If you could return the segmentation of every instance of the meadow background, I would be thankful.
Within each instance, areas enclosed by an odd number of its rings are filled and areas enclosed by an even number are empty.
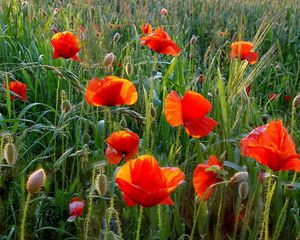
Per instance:
[[[265,196],[266,182],[260,183],[257,175],[265,169],[255,161],[240,156],[239,140],[256,127],[275,119],[281,119],[296,143],[300,147],[300,109],[292,106],[293,100],[300,91],[300,27],[299,1],[221,0],[129,1],[8,1],[0,0],[0,74],[1,83],[16,79],[26,84],[28,89],[26,103],[19,100],[12,101],[6,95],[6,90],[0,84],[0,97],[1,155],[8,138],[12,139],[17,149],[18,158],[15,165],[8,165],[3,158],[0,162],[0,239],[19,239],[21,220],[27,194],[25,186],[28,175],[38,168],[43,167],[48,175],[45,185],[40,193],[31,198],[27,215],[25,229],[26,239],[134,239],[138,218],[139,207],[126,207],[122,199],[122,195],[114,181],[116,166],[108,165],[104,155],[106,145],[105,140],[112,132],[127,128],[140,135],[140,154],[151,154],[159,160],[161,166],[179,166],[186,176],[186,183],[180,186],[172,195],[175,205],[148,208],[144,210],[140,239],[189,239],[198,204],[192,183],[193,172],[197,164],[205,161],[212,153],[222,160],[228,173],[228,178],[238,171],[246,170],[249,174],[249,191],[246,199],[240,199],[236,185],[220,186],[211,199],[203,205],[196,224],[194,239],[259,239]],[[183,95],[186,90],[197,91],[210,100],[213,106],[209,115],[219,124],[209,136],[198,139],[190,138],[182,128],[172,128],[166,121],[163,111],[164,96],[172,89]],[[271,239],[300,239],[300,177],[296,178],[294,191],[285,186],[293,180],[294,172],[275,172],[277,184],[270,207],[269,228]],[[93,76],[103,77],[107,75],[121,76],[133,82],[139,93],[139,100],[135,105],[128,107],[94,107],[86,104],[84,94],[86,84]],[[139,38],[142,34],[140,27],[148,21],[153,27],[162,26],[182,50],[178,58],[156,54],[140,43]],[[60,58],[54,60],[51,39],[55,31],[73,31],[81,41],[80,63]],[[247,66],[243,63],[237,69],[229,57],[230,43],[240,39],[253,42],[255,50],[259,52],[259,60],[255,65]],[[85,203],[83,215],[74,222],[68,222],[70,200],[74,197],[81,197]],[[95,176],[100,172],[105,174],[107,182],[105,195],[99,195],[95,189]],[[104,57],[111,52],[117,57],[113,68],[106,68],[103,63]],[[149,95],[150,78],[154,79],[153,99]],[[67,99],[71,104],[71,109],[66,109],[61,103]],[[160,15],[160,8],[168,9],[168,15]],[[197,36],[197,43],[189,44],[193,35]],[[132,72],[125,71],[128,64],[132,64]],[[246,95],[246,88],[251,83],[250,95]],[[113,40],[117,32],[121,35],[118,41]],[[199,81],[199,74],[203,74],[204,81]],[[243,213],[242,221],[236,217]],[[269,94],[277,94],[274,100]]]

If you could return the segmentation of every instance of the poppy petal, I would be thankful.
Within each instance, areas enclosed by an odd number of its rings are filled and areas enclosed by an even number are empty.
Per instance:
[[[200,94],[192,91],[187,91],[184,96],[182,100],[182,111],[183,121],[190,121],[198,119],[203,117],[211,110],[212,106],[210,102],[204,97]]]
[[[169,205],[174,205],[174,203],[172,199],[168,196],[168,197],[164,199],[164,200],[160,202],[160,204]]]
[[[75,61],[80,62],[80,58],[76,55],[72,57],[71,58]]]
[[[164,108],[166,119],[167,121],[170,125],[175,127],[180,125],[183,124],[182,114],[182,110],[181,99],[179,95],[174,91],[172,90],[167,96],[165,100],[165,108]]]
[[[168,189],[169,194],[170,193],[172,192],[184,181],[185,177],[184,173],[178,168],[176,167],[167,167],[161,169],[163,175],[165,176],[166,180],[166,185]]]
[[[105,154],[107,161],[111,164],[119,164],[123,157],[123,154],[119,152],[115,149],[109,145],[108,146],[106,149]]]
[[[213,129],[217,124],[217,122],[216,121],[212,119],[207,117],[202,117],[204,118],[197,119],[193,121],[189,121],[184,123],[185,128],[187,133],[188,134],[194,138],[199,138],[205,136],[207,136]]]
[[[60,57],[59,53],[58,52],[54,50],[53,55],[54,60],[55,59]]]
[[[245,59],[247,60],[249,64],[255,64],[257,62],[258,58],[258,53],[254,52],[250,52],[245,55]]]

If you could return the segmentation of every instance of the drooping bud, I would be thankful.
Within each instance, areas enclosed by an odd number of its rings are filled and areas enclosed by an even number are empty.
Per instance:
[[[104,61],[104,66],[107,67],[109,66],[114,62],[115,56],[113,53],[109,53],[105,56]]]
[[[160,11],[160,14],[163,15],[167,15],[168,14],[168,10],[164,8],[163,7]]]
[[[44,184],[46,177],[46,175],[44,169],[41,169],[37,170],[30,175],[27,181],[26,188],[28,192],[32,194],[37,193],[41,190],[40,189]]]
[[[190,44],[193,45],[197,42],[198,37],[194,35],[193,34],[190,40]]]
[[[238,186],[238,191],[239,197],[243,200],[247,198],[249,191],[249,186],[247,182],[243,181],[244,182],[240,182]]]
[[[295,189],[296,190],[293,184],[286,184],[284,188],[284,196],[288,198],[292,197],[295,193]]]
[[[96,189],[99,195],[101,196],[105,196],[106,192],[107,194],[107,189],[108,183],[106,175],[102,172],[96,176],[96,182],[95,180]]]
[[[294,98],[293,103],[293,107],[296,108],[300,105],[300,94],[299,94]]]
[[[116,42],[118,42],[121,36],[119,32],[116,32],[113,37],[113,41]]]
[[[17,159],[17,152],[15,144],[10,141],[10,142],[7,143],[4,148],[3,152],[3,156],[5,159],[7,163],[7,164],[12,165],[16,163]]]
[[[66,113],[70,111],[72,107],[72,105],[69,100],[64,100],[61,105],[61,109],[62,113],[66,114]]]
[[[126,73],[128,76],[132,75],[133,71],[133,65],[129,62],[128,64],[127,62],[125,69]]]
[[[234,174],[235,175],[231,177],[230,182],[233,183],[247,182],[248,180],[249,175],[248,172],[242,171],[244,172],[238,172]]]

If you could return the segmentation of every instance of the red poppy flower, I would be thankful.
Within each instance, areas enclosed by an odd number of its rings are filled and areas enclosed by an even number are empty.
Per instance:
[[[170,167],[160,168],[160,167],[157,161],[153,156],[145,155],[133,160],[130,160],[123,165],[119,170],[116,176],[116,181],[120,189],[123,193],[123,197],[127,206],[133,206],[138,204],[144,207],[151,207],[160,204],[174,205],[174,203],[169,195],[183,182],[185,177],[183,172],[178,167]]]
[[[242,61],[245,60],[247,60],[249,64],[254,64],[257,62],[258,58],[258,53],[256,52],[252,52],[253,46],[253,44],[249,42],[242,41],[238,41],[231,44],[231,48],[230,57],[233,58],[239,58],[239,56]]]
[[[210,156],[207,162],[207,164],[199,164],[194,171],[193,182],[195,190],[198,196],[205,201],[209,199],[213,192],[213,188],[208,189],[210,186],[218,182],[222,181],[214,171],[207,171],[207,169],[213,166],[215,166],[218,168],[223,169],[223,166],[216,156],[212,155],[213,156]]]
[[[181,52],[181,49],[174,43],[166,32],[161,28],[157,28],[154,33],[144,36],[140,38],[141,42],[142,45],[146,45],[154,51],[161,54],[165,54],[169,55],[176,56]]]
[[[22,82],[15,80],[17,81],[11,81],[9,84],[9,90],[15,93],[19,96],[22,101],[26,101],[27,100],[26,91],[27,93],[27,88],[26,84],[22,83]],[[13,100],[16,98],[15,96],[11,95],[10,94],[10,99]],[[4,83],[3,86],[6,90],[6,83]]]
[[[117,164],[121,161],[123,157],[126,161],[131,159],[136,155],[138,154],[138,152],[139,136],[135,133],[128,131],[120,131],[112,133],[106,140],[107,145],[108,144],[105,154],[106,157],[108,162],[112,164]]]
[[[194,138],[197,138],[208,135],[217,124],[217,122],[212,119],[205,116],[212,108],[211,104],[208,100],[198,93],[191,91],[187,91],[182,99],[176,92],[172,90],[167,96],[165,102],[165,111],[166,119],[169,124],[174,127],[181,125],[184,125],[187,133]]]
[[[108,76],[104,79],[94,78],[88,82],[85,95],[86,100],[88,104],[96,106],[112,106],[127,105],[131,105],[136,102],[138,98],[138,94],[136,89],[134,85],[128,80],[120,78],[113,76]]]
[[[283,126],[281,120],[276,120],[278,121],[273,121],[265,125],[259,127],[255,129],[247,136],[240,141],[241,153],[244,156],[253,158],[260,163],[266,166],[275,171],[284,170],[291,170],[295,171],[300,172],[300,155],[296,153],[296,148],[294,143],[292,139],[289,135],[287,131]]]
[[[84,201],[83,201],[79,198],[74,198],[70,201],[69,205],[70,217],[68,219],[69,222],[71,222],[75,220],[76,218],[81,216],[83,212],[84,206]]]
[[[145,25],[141,27],[142,32],[145,34],[151,34],[152,32],[152,26],[148,23],[145,24]]]
[[[80,61],[79,57],[77,55],[80,49],[80,45],[78,40],[76,36],[72,33],[67,31],[63,32],[60,32],[55,34],[52,38],[51,42],[54,49],[53,58],[57,58],[62,57],[66,59],[70,58],[76,61]]]

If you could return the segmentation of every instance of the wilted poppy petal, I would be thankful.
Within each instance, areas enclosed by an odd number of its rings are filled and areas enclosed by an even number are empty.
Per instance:
[[[198,93],[191,91],[187,91],[183,97],[182,102],[182,111],[183,121],[190,121],[198,119],[204,117],[211,109],[212,108],[211,104],[208,100]]]
[[[205,136],[207,136],[213,129],[217,124],[217,122],[212,119],[207,117],[205,117],[191,121],[188,121],[184,123],[184,125],[186,129],[187,134],[188,134],[194,138],[199,138]]]
[[[171,91],[167,96],[165,100],[165,113],[166,119],[167,121],[170,125],[175,127],[180,125],[183,124],[182,113],[181,99],[179,95],[174,91]]]

